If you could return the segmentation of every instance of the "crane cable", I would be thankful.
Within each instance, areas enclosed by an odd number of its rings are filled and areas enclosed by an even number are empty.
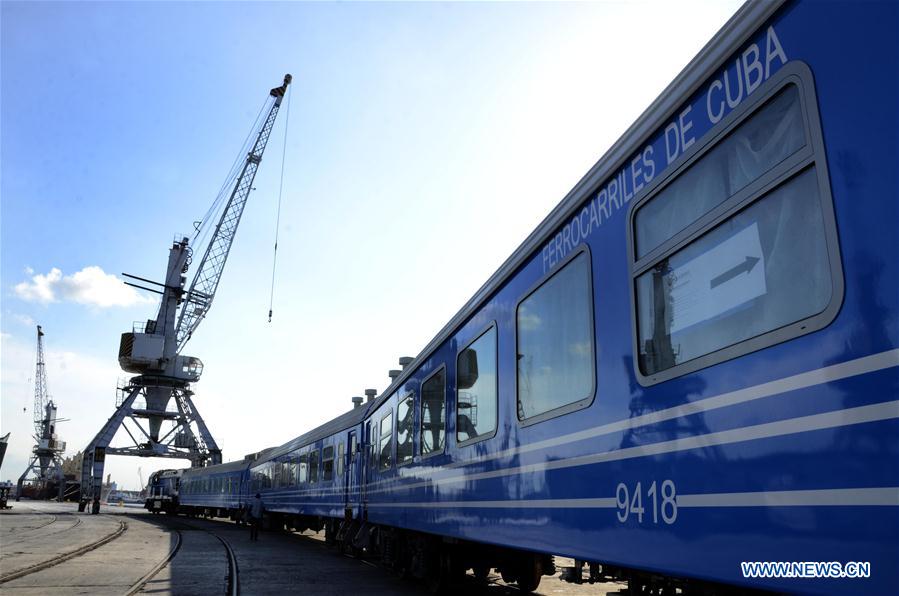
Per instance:
[[[274,291],[277,256],[282,198],[288,133],[290,109],[290,101],[292,94],[288,88],[287,107],[285,122],[285,127],[284,140],[282,154],[282,161],[277,209],[275,236],[272,271],[272,277],[270,295],[270,302],[268,314],[268,323],[272,320]]]
[[[253,133],[258,133],[261,118],[271,99],[267,99],[260,109],[225,179],[212,203],[202,218],[194,223],[194,233],[193,244],[198,247],[204,244],[210,228],[205,225],[216,217],[229,190],[233,189],[233,184],[240,171],[241,167],[245,162],[253,140]]]

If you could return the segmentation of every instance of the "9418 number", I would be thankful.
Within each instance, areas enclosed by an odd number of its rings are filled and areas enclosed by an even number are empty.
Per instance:
[[[660,518],[664,524],[673,524],[677,518],[676,484],[671,480],[664,480],[660,485],[654,480],[645,491],[646,505],[644,507],[644,491],[641,482],[637,482],[632,491],[625,483],[619,483],[616,490],[617,519],[624,524],[632,515],[637,518],[638,523],[644,523],[644,515],[652,518],[652,523],[658,524]]]

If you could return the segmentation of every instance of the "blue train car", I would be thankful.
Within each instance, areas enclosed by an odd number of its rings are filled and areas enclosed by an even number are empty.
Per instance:
[[[353,519],[359,515],[358,488],[361,480],[360,449],[362,419],[366,411],[365,406],[356,408],[285,444],[269,451],[254,461],[250,470],[249,494],[261,494],[265,507],[265,526],[319,531],[326,528],[329,539],[335,538],[340,522],[345,519]]]
[[[243,460],[199,468],[192,468],[184,470],[181,478],[180,511],[186,514],[228,518],[236,521],[240,519],[248,498],[249,468],[252,463],[252,457]]]
[[[358,499],[369,547],[400,568],[425,564],[424,575],[493,566],[528,591],[553,569],[552,553],[599,564],[603,573],[629,578],[636,590],[651,590],[702,585],[817,593],[899,593],[899,238],[898,3],[791,2],[747,3],[371,407],[364,421],[366,468]]]
[[[746,4],[379,398],[255,459],[184,473],[181,505],[230,512],[242,505],[239,496],[260,492],[273,525],[321,529],[340,545],[378,555],[386,565],[442,584],[470,568],[481,578],[492,568],[527,592],[554,569],[553,554],[589,562],[595,575],[628,579],[634,593],[738,592],[747,588],[806,593],[899,594],[899,173],[899,48],[899,3],[819,3],[799,0]]]

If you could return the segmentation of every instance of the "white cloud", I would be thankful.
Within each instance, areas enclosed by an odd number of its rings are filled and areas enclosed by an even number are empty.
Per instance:
[[[14,320],[23,325],[31,327],[37,324],[33,318],[26,314],[10,313],[10,315]]]
[[[53,267],[48,274],[34,274],[29,281],[21,282],[14,287],[15,295],[26,301],[45,304],[62,301],[69,301],[101,308],[116,307],[125,307],[143,304],[155,304],[155,299],[143,295],[125,284],[115,275],[106,273],[98,266],[88,266],[73,274],[64,276],[60,269]]]

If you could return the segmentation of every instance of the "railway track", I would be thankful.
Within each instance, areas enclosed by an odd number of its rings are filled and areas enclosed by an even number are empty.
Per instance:
[[[228,575],[226,592],[227,596],[239,596],[239,569],[236,556],[230,544],[219,535],[210,530],[192,525],[180,520],[168,520],[163,524],[171,529],[175,534],[176,540],[169,553],[146,574],[131,586],[124,596],[132,596],[139,593],[157,574],[174,560],[180,550],[183,543],[182,530],[200,531],[210,535],[219,541],[225,550],[228,563]],[[172,527],[176,524],[182,528]]]
[[[120,537],[128,528],[127,522],[120,520],[118,528],[95,541],[52,558],[41,562],[6,574],[0,575],[0,584],[41,571],[82,555],[94,550]]]
[[[72,529],[80,525],[82,521],[80,517],[74,517],[74,523],[64,527],[58,528],[53,528],[45,533],[33,534],[36,531],[51,525],[61,520],[54,514],[51,521],[28,529],[13,535],[8,539],[4,539],[4,546],[7,547],[38,539],[42,539],[59,534]]]

